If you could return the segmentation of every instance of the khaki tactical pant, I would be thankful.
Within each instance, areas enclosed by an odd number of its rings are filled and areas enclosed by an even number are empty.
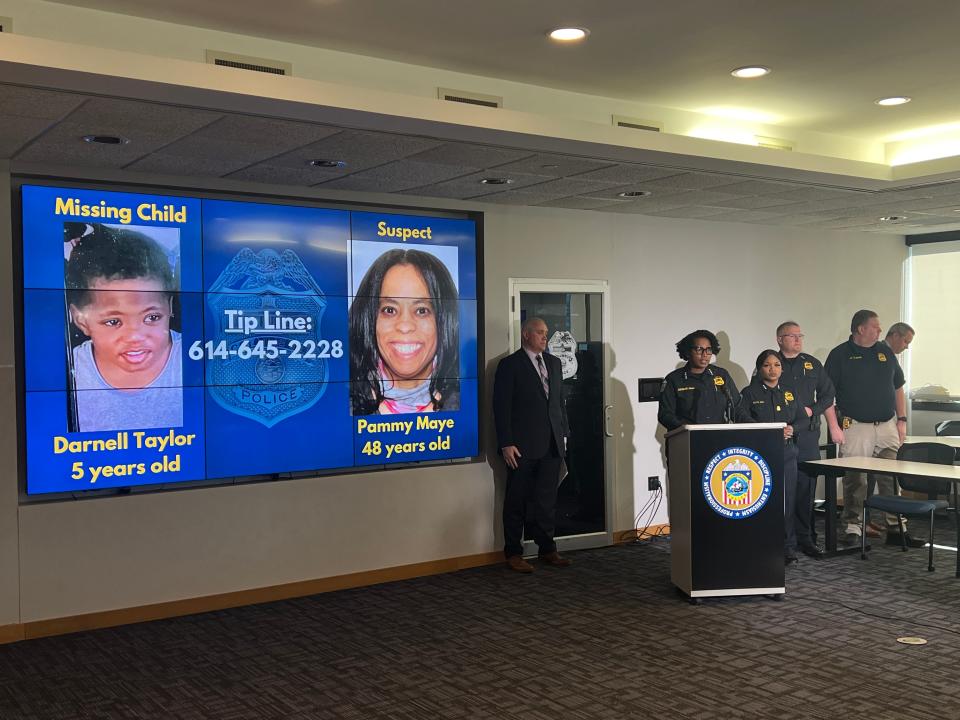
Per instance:
[[[840,457],[877,457],[895,460],[900,444],[896,416],[887,421],[875,424],[852,421],[852,425],[844,430],[844,442],[840,447]],[[860,535],[864,502],[867,495],[867,478],[865,473],[846,473],[843,479],[843,492],[844,504],[843,519],[846,524],[845,533]],[[884,475],[873,475],[877,483],[877,495],[897,495],[899,491],[892,477]],[[896,515],[885,514],[887,529],[895,529],[897,525]]]

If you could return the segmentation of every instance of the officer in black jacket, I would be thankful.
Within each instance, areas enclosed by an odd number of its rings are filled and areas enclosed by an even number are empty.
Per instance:
[[[785,527],[784,556],[786,565],[798,562],[795,524],[798,471],[796,438],[799,428],[806,424],[807,418],[792,389],[780,384],[782,369],[781,361],[777,351],[769,349],[763,351],[756,360],[756,371],[750,385],[742,391],[738,420],[742,422],[783,422],[787,424],[784,430],[784,506]]]
[[[721,350],[716,336],[708,330],[695,330],[675,344],[679,356],[688,363],[667,375],[662,388],[659,404],[658,420],[668,431],[687,424],[720,424],[734,421],[741,396],[727,370],[710,364],[712,357]]]
[[[802,412],[795,436],[799,462],[820,459],[819,445],[821,426],[821,415],[827,419],[831,441],[839,441],[834,435],[834,429],[839,429],[834,408],[835,392],[832,381],[820,361],[812,355],[802,352],[804,335],[799,324],[793,321],[786,321],[777,326],[776,335],[783,372],[782,382],[792,387]],[[824,552],[814,542],[813,510],[815,497],[816,478],[799,471],[798,475],[795,524],[798,547],[806,555],[820,560]],[[804,415],[808,421],[803,422]]]

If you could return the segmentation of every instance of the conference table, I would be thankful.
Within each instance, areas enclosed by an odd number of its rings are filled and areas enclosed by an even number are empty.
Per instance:
[[[836,519],[837,501],[836,478],[843,476],[847,472],[860,472],[874,474],[907,476],[925,479],[945,480],[960,486],[960,466],[869,457],[846,457],[839,458],[804,461],[799,463],[799,468],[810,476],[825,476],[825,550],[828,555],[832,555],[859,552],[859,547],[842,550],[837,549]],[[945,440],[960,441],[960,438],[927,438],[911,437],[907,442],[941,442]],[[954,506],[954,515],[957,522],[957,547],[960,548],[960,515]],[[960,551],[957,552],[956,575],[960,579]],[[955,447],[960,447],[952,442],[945,442]]]

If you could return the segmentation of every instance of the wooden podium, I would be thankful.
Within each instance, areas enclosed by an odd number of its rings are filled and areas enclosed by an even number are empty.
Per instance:
[[[694,602],[703,597],[766,594],[779,599],[785,592],[784,546],[783,423],[687,425],[667,433],[669,512],[671,532],[671,581]]]

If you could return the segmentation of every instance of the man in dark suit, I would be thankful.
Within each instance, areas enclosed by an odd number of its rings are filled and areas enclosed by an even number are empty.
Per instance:
[[[541,318],[529,318],[522,325],[522,348],[500,361],[496,371],[494,387],[494,413],[499,450],[509,469],[503,509],[505,556],[511,569],[525,573],[533,572],[534,568],[522,558],[522,538],[525,524],[538,547],[541,562],[560,567],[570,566],[571,561],[559,555],[554,540],[555,508],[562,457],[566,454],[566,444],[569,433],[562,391],[561,360],[546,352],[548,327]]]

